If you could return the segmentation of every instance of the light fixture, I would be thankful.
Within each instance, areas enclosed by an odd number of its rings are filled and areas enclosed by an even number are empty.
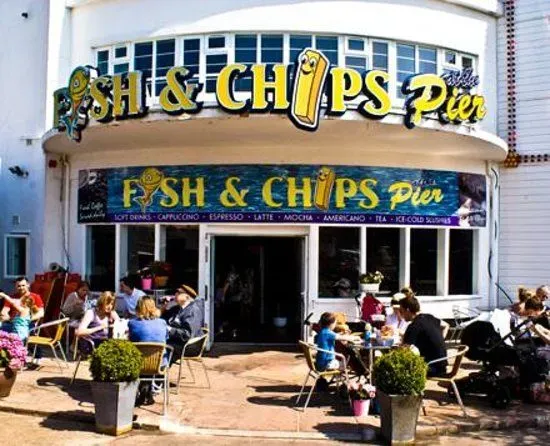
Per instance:
[[[17,176],[26,178],[27,176],[28,178],[29,173],[28,171],[22,168],[18,165],[16,165],[8,168],[11,173]]]

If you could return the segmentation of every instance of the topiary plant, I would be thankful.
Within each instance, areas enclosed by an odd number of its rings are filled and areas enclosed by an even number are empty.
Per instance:
[[[417,355],[407,348],[399,348],[381,356],[375,363],[373,368],[374,378],[377,388],[386,394],[391,395],[421,395],[425,387],[427,371],[428,367],[423,358]]]
[[[101,344],[93,353],[91,357],[90,370],[94,381],[105,382],[129,382],[137,380],[139,377],[143,359],[141,352],[128,340],[110,339]]]

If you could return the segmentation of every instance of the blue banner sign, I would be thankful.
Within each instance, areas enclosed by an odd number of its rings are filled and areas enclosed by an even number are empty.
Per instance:
[[[422,225],[482,227],[486,225],[486,180],[484,175],[444,171],[375,167],[300,165],[190,165],[186,166],[155,166],[86,170],[79,171],[78,223],[131,222],[154,222],[169,223],[188,222],[241,223],[304,223]]]

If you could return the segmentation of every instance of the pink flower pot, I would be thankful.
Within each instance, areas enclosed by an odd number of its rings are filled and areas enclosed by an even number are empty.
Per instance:
[[[368,400],[354,400],[352,401],[353,409],[354,416],[358,417],[361,416],[367,416],[369,411],[370,404],[370,400],[366,399]]]
[[[142,278],[141,282],[142,288],[142,289],[147,290],[151,290],[152,288],[152,278]]]

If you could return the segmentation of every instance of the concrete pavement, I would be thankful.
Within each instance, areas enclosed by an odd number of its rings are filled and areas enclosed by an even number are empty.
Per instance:
[[[205,360],[211,384],[209,389],[202,369],[195,364],[193,368],[196,379],[193,383],[188,369],[184,369],[185,377],[182,381],[179,395],[172,394],[168,414],[162,418],[161,396],[157,397],[159,404],[136,409],[137,427],[208,436],[260,437],[273,439],[314,440],[328,439],[350,441],[371,440],[380,418],[372,416],[357,418],[351,415],[347,401],[332,393],[315,393],[306,412],[294,409],[294,402],[307,372],[305,361],[294,349],[280,351],[270,348],[223,346],[217,345]],[[45,358],[41,369],[19,373],[10,397],[0,400],[0,411],[36,415],[49,419],[67,419],[77,422],[92,423],[94,409],[89,386],[90,377],[87,367],[83,364],[74,385],[68,386],[74,365],[61,373],[53,361]],[[549,426],[550,414],[547,406],[526,405],[517,401],[506,411],[493,410],[483,398],[465,398],[470,417],[464,418],[458,405],[448,398],[444,389],[429,381],[425,401],[428,416],[420,415],[417,433],[420,438],[491,429]],[[466,372],[472,371],[477,365],[465,363]],[[173,369],[171,380],[175,381],[177,371]]]

